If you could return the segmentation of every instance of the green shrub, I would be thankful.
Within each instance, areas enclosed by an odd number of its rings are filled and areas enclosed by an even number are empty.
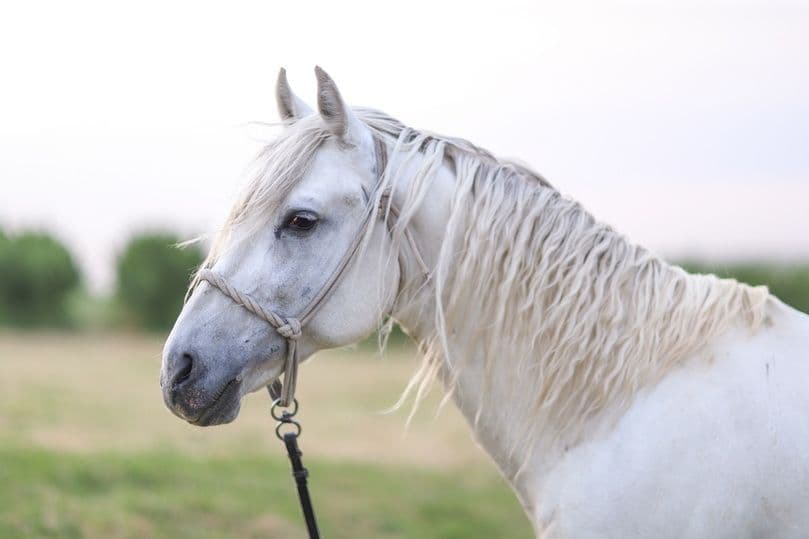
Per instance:
[[[184,296],[191,272],[201,263],[203,256],[197,247],[177,248],[178,238],[170,233],[151,233],[137,236],[132,239],[119,257],[117,264],[117,299],[134,324],[140,327],[153,330],[165,330],[171,327],[182,306]]]
[[[79,271],[70,253],[64,245],[47,233],[35,232],[27,232],[11,238],[0,232],[0,323],[16,326],[61,326],[69,323],[66,304],[68,296],[78,285],[80,281]]]

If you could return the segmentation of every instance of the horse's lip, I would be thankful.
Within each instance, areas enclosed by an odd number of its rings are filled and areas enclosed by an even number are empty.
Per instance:
[[[217,396],[207,408],[199,415],[196,418],[188,419],[189,423],[199,426],[208,426],[218,424],[224,415],[224,413],[229,409],[228,405],[232,399],[233,395],[238,393],[241,385],[241,379],[235,378],[227,382],[219,391]]]

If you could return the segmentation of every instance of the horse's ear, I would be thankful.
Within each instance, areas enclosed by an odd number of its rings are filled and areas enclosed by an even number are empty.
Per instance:
[[[304,102],[293,93],[289,85],[285,69],[281,68],[278,75],[276,86],[276,95],[278,110],[283,121],[293,121],[312,114],[313,110]]]
[[[318,98],[318,108],[321,116],[327,125],[330,131],[343,140],[352,144],[359,144],[362,137],[362,124],[354,115],[350,108],[344,102],[335,83],[325,71],[318,66],[315,70],[318,86],[317,94]]]

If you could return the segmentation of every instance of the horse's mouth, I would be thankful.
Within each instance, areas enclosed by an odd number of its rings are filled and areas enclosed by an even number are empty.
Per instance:
[[[241,382],[238,378],[234,378],[225,384],[218,392],[216,396],[208,407],[199,414],[196,418],[188,419],[189,423],[198,426],[209,426],[227,423],[235,419],[240,406],[240,402],[238,396],[241,384]]]

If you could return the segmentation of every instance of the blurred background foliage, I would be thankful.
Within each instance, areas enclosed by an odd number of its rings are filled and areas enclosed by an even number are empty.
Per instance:
[[[177,247],[180,239],[171,233],[160,232],[139,235],[132,238],[119,257],[117,264],[117,285],[116,296],[123,310],[135,326],[150,330],[165,330],[170,329],[181,308],[190,275],[203,260],[203,255],[198,246],[192,245],[181,248]]]
[[[72,322],[68,312],[68,298],[80,285],[80,274],[73,257],[65,246],[53,236],[43,232],[24,232],[13,236],[0,233],[0,324],[21,327],[46,326],[66,326]]]
[[[138,329],[152,331],[169,330],[181,308],[191,273],[202,261],[203,255],[198,246],[176,247],[181,238],[169,232],[148,232],[135,235],[126,243],[117,260],[115,292],[108,297],[92,295],[82,285],[80,271],[68,248],[53,234],[40,231],[25,231],[12,236],[0,230],[0,325],[11,327],[85,329]]]

